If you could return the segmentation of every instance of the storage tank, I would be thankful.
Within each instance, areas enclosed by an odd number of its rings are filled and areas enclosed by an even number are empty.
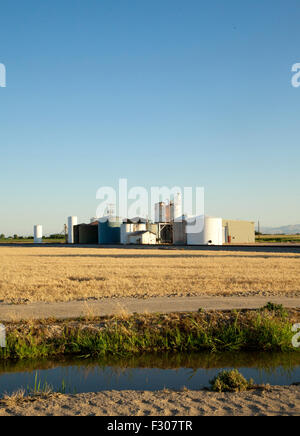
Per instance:
[[[43,241],[42,236],[43,238],[43,229],[42,225],[35,225],[34,228],[34,243],[37,244],[41,244]]]
[[[182,198],[180,193],[177,193],[174,199],[174,201],[170,203],[170,221],[172,222],[180,219],[181,216],[182,218]]]
[[[79,228],[79,244],[88,244],[86,245],[93,244],[98,244],[98,225],[90,224],[83,224],[78,226]]]
[[[222,218],[205,217],[204,234],[204,244],[211,245],[222,245],[223,243],[223,225]]]
[[[80,225],[77,225],[73,227],[74,245],[75,244],[79,244],[79,235]]]
[[[105,244],[109,244],[113,245],[116,244],[120,244],[121,240],[121,229],[122,223],[119,219],[115,218],[106,218],[105,220],[100,218],[99,222],[98,231],[98,241],[100,245]]]
[[[129,223],[123,223],[121,226],[120,236],[120,240],[121,244],[125,245],[128,244],[128,234],[133,232],[133,224]]]
[[[75,227],[78,223],[78,218],[74,216],[70,216],[68,219],[68,243],[70,244],[74,244],[74,225]]]
[[[160,202],[160,203],[155,204],[155,221],[156,223],[165,222],[169,222],[170,220],[170,206],[165,204],[164,202]]]
[[[206,217],[205,216],[203,230],[197,233],[187,233],[187,245],[223,245],[223,231],[222,218]]]

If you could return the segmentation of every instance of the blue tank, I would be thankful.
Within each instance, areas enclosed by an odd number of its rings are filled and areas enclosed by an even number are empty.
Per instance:
[[[122,222],[116,219],[108,219],[104,221],[99,221],[98,232],[98,241],[100,245],[106,245],[104,244],[111,245],[120,244],[121,240],[121,226]]]

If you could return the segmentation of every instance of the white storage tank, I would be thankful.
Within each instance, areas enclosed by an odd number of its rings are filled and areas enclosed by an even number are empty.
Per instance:
[[[74,244],[74,225],[75,227],[78,223],[78,218],[74,216],[70,216],[68,219],[68,243],[70,244]]]
[[[120,238],[120,242],[121,244],[126,245],[129,243],[128,239],[128,235],[134,231],[133,227],[134,225],[130,223],[124,223],[121,225]]]
[[[42,236],[43,238],[43,230],[42,225],[35,225],[34,228],[34,243],[37,244],[41,244],[43,241]]]
[[[204,225],[202,231],[195,233],[187,233],[187,245],[223,245],[223,231],[222,218],[206,217],[204,219]]]
[[[222,218],[205,217],[204,234],[204,244],[207,245],[223,245],[223,225]]]

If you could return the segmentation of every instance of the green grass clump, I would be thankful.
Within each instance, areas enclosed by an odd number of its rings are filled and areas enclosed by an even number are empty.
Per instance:
[[[235,370],[226,370],[219,373],[215,378],[210,381],[211,390],[215,392],[240,392],[249,390],[254,388],[254,382],[251,378],[248,382],[244,377],[238,370],[234,369]]]
[[[53,392],[53,389],[51,385],[49,385],[47,381],[42,382],[42,380],[38,378],[38,373],[36,372],[35,376],[34,383],[33,387],[27,386],[27,393],[28,395],[47,394]]]

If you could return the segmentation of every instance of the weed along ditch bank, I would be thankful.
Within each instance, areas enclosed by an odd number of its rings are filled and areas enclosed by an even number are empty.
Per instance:
[[[214,414],[213,402],[220,401],[220,414],[227,412],[222,409],[222,395],[230,395],[226,401],[227,406],[234,400],[233,408],[238,408],[237,404],[245,404],[244,409],[257,407],[258,396],[263,395],[273,409],[277,407],[282,395],[290,399],[289,404],[299,405],[300,390],[297,384],[300,380],[300,349],[295,347],[293,326],[300,322],[300,309],[285,309],[281,306],[270,303],[258,310],[222,311],[205,311],[165,314],[142,314],[102,317],[91,317],[69,320],[41,320],[6,323],[6,347],[0,350],[0,415],[11,414],[148,414],[193,415],[201,413]],[[202,411],[202,399],[208,409]]]
[[[143,353],[164,352],[195,352],[208,351],[212,352],[235,351],[263,351],[267,352],[282,351],[298,352],[298,348],[294,347],[292,341],[295,334],[292,330],[292,326],[300,322],[300,309],[289,310],[270,304],[259,310],[226,311],[222,312],[208,312],[200,310],[194,313],[154,314],[141,314],[61,321],[50,320],[6,323],[6,347],[0,349],[0,360],[15,360],[45,358],[58,358],[62,356],[77,356],[86,357],[139,355]]]

